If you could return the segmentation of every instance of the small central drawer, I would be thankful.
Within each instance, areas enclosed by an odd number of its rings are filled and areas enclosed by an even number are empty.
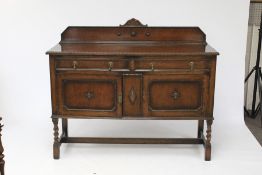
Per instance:
[[[95,69],[109,70],[109,71],[113,70],[122,69],[128,69],[128,62],[123,60],[87,60],[71,59],[69,60],[57,60],[56,63],[56,69]]]

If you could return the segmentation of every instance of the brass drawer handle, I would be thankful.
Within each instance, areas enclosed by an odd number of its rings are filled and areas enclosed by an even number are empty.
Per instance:
[[[190,71],[193,71],[195,66],[194,62],[192,60],[189,64],[190,68]]]
[[[109,61],[111,62],[108,62],[108,70],[111,71],[113,67],[113,62]]]
[[[90,100],[91,99],[95,97],[94,93],[92,92],[86,92],[85,95],[86,98]]]
[[[77,69],[78,63],[77,61],[73,61],[73,69]]]
[[[174,91],[171,96],[171,98],[172,96],[174,100],[175,98],[175,100],[179,98],[180,97],[180,93],[176,91]]]
[[[118,95],[118,103],[121,104],[122,104],[122,94]]]
[[[154,64],[152,63],[150,63],[151,69],[151,71],[154,71]]]

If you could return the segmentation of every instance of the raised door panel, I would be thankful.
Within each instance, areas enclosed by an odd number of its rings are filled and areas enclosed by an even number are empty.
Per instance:
[[[208,102],[208,76],[204,75],[173,75],[164,74],[160,75],[145,75],[144,78],[144,115],[148,117],[187,117],[203,116],[204,118],[205,112],[205,107]]]
[[[67,74],[63,74],[58,78],[59,89],[60,87],[59,102],[60,114],[65,115],[83,116],[98,117],[104,116],[107,117],[121,117],[122,113],[121,99],[120,99],[122,92],[122,83],[121,76],[113,75],[95,75]]]
[[[81,80],[83,81],[75,80],[66,80],[63,82],[63,86],[64,94],[63,92],[64,102],[64,106],[68,109],[80,109],[101,110],[112,110],[116,107],[115,102],[115,95],[116,97],[115,91],[116,87],[114,86],[116,85],[114,81],[108,81],[86,80]]]
[[[149,97],[149,106],[151,109],[160,110],[196,110],[201,107],[201,103],[202,87],[201,82],[197,81],[164,81],[158,80],[160,81],[154,81],[150,84],[149,91],[150,96]]]

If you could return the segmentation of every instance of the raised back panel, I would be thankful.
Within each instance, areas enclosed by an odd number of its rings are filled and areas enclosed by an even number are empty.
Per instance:
[[[182,43],[206,44],[205,34],[201,31],[199,27],[149,27],[140,23],[137,19],[131,19],[124,24],[117,27],[69,27],[63,32],[61,36],[61,40],[60,44],[71,43],[77,43],[100,42],[107,42],[112,43],[110,42],[129,41],[147,41],[164,42],[169,41],[173,42]]]

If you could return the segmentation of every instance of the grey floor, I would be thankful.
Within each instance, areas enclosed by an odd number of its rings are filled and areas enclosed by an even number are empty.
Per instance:
[[[251,132],[255,137],[262,147],[262,133],[261,118],[261,114],[260,114],[254,119],[249,117],[245,117],[245,122],[247,126]]]

